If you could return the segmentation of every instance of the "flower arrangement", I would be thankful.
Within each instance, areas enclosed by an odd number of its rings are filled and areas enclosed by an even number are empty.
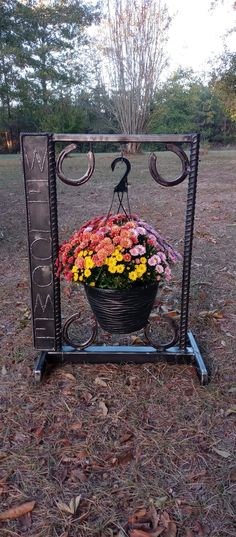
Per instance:
[[[93,219],[85,224],[60,246],[57,262],[57,276],[65,277],[66,281],[106,289],[128,289],[132,287],[145,286],[162,281],[168,281],[172,278],[170,265],[182,258],[154,228],[134,215],[128,217],[122,213],[108,217],[102,216]]]

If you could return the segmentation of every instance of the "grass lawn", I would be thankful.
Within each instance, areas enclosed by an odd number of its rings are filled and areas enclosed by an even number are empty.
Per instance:
[[[236,276],[235,260],[236,238],[236,189],[235,185],[236,151],[211,151],[202,155],[200,164],[193,253],[190,322],[212,374],[211,384],[201,388],[194,368],[187,366],[170,366],[166,364],[134,366],[79,366],[67,365],[54,371],[39,385],[34,384],[32,376],[33,363],[36,357],[31,338],[30,303],[24,192],[20,156],[0,156],[0,243],[1,253],[0,276],[0,373],[1,377],[0,398],[0,482],[1,512],[32,500],[36,502],[32,513],[1,523],[0,537],[98,537],[127,536],[127,518],[141,508],[155,507],[158,513],[173,522],[160,534],[167,537],[236,537],[235,511],[236,507],[235,414],[236,380],[235,376],[236,334],[235,328]],[[131,158],[130,191],[131,209],[150,222],[182,252],[186,193],[186,182],[172,189],[159,187],[148,174],[146,154]],[[108,210],[114,186],[121,176],[121,168],[112,173],[110,167],[114,154],[97,154],[95,174],[87,184],[77,188],[58,183],[58,207],[61,239],[66,237],[86,220]],[[89,309],[83,296],[79,300],[75,289],[62,289],[63,319],[79,307],[83,321],[77,330],[84,338],[89,327]],[[155,308],[162,306],[179,314],[181,266],[174,268],[172,284],[160,291]],[[177,157],[160,152],[158,158],[161,174],[173,178],[179,169]],[[86,156],[68,158],[64,168],[73,177],[82,176],[87,167]],[[76,516],[69,514],[64,506],[81,494],[81,501]],[[110,336],[99,331],[98,341],[121,343],[124,338]],[[130,537],[139,537],[148,535],[137,530]],[[126,342],[135,342],[135,335],[125,337]]]

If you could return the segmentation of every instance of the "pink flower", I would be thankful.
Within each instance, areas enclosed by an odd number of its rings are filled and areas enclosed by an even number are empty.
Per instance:
[[[137,258],[135,261],[136,264],[140,264],[140,259]]]
[[[73,277],[73,274],[74,273],[70,272],[66,274],[65,277],[68,282],[70,282],[71,281]]]
[[[146,253],[146,249],[145,246],[141,245],[137,245],[136,248],[138,249],[139,253],[139,255],[144,255]]]
[[[130,249],[130,254],[133,256],[138,256],[139,254],[139,252],[138,247],[133,247],[135,248]]]
[[[144,227],[139,226],[136,228],[136,232],[141,235],[146,235],[146,231]]]
[[[163,267],[161,266],[163,265],[156,265],[156,271],[157,273],[162,274],[164,271]]]
[[[107,252],[106,252],[105,248],[100,249],[97,253],[97,257],[98,255],[99,260],[105,260],[107,256]]]
[[[125,253],[123,257],[124,261],[128,262],[131,261],[131,255],[127,253],[126,254]]]
[[[115,236],[113,240],[113,243],[116,245],[120,244],[121,238],[120,240],[120,236]]]
[[[158,264],[159,262],[160,264],[160,259],[155,253],[150,259],[149,257],[148,263],[150,266],[154,266]]]
[[[132,241],[128,238],[120,238],[120,245],[124,248],[130,248],[132,245]],[[114,241],[115,243],[115,238]]]
[[[83,269],[84,267],[84,258],[80,257],[78,257],[75,262],[75,264],[79,269]]]

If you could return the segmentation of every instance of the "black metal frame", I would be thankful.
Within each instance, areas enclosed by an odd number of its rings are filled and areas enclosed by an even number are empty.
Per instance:
[[[34,371],[36,381],[40,380],[48,363],[56,364],[71,361],[77,363],[134,363],[157,362],[164,359],[169,363],[191,363],[195,365],[202,385],[209,383],[209,374],[193,334],[188,329],[188,318],[192,249],[199,149],[199,134],[177,135],[115,135],[53,134],[46,133],[38,134],[22,133],[21,138],[26,200],[31,286],[32,316],[34,347],[41,352]],[[55,263],[58,253],[58,233],[56,175],[65,183],[79,185],[88,181],[94,171],[95,161],[92,151],[89,152],[89,163],[88,170],[82,178],[76,181],[66,178],[62,171],[62,165],[65,155],[76,148],[76,143],[92,142],[151,143],[164,144],[167,149],[177,154],[182,164],[182,174],[173,181],[165,181],[157,171],[155,154],[150,155],[149,169],[152,176],[160,185],[168,187],[178,185],[188,176],[188,186],[185,229],[182,286],[181,313],[179,327],[174,327],[175,335],[171,344],[154,346],[149,338],[149,331],[145,328],[145,336],[150,345],[144,346],[92,346],[96,334],[96,326],[93,327],[93,334],[86,343],[76,346],[65,346],[62,341],[71,342],[65,334],[68,326],[80,314],[74,314],[62,329],[61,320],[60,282],[56,275]],[[55,163],[55,146],[57,142],[74,142],[63,150]],[[188,144],[190,148],[190,160],[187,156],[181,144]],[[175,343],[179,332],[179,344]]]

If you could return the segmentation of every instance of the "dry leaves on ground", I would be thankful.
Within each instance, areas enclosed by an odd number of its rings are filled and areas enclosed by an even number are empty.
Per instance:
[[[177,533],[177,527],[174,521],[170,519],[169,514],[165,511],[161,513],[158,513],[154,506],[146,510],[145,508],[141,509],[129,517],[128,521],[127,532],[128,537],[158,537],[160,534],[164,537],[176,537]]]
[[[4,521],[18,518],[32,511],[34,508],[36,502],[35,501],[31,501],[15,507],[13,507],[1,513],[0,514],[0,521]]]

